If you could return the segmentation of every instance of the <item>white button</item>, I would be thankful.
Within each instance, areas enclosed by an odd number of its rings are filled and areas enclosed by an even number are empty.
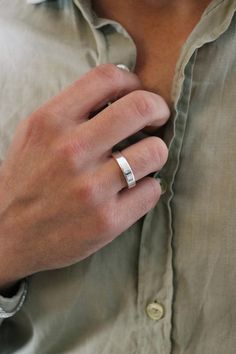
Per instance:
[[[151,303],[147,305],[146,310],[148,317],[152,319],[153,320],[157,321],[161,319],[164,315],[164,309],[162,305],[155,301],[156,302]]]

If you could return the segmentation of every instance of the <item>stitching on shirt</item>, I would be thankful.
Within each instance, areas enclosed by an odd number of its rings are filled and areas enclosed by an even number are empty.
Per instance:
[[[195,50],[199,49],[202,46],[208,43],[210,43],[214,41],[218,38],[225,32],[227,31],[231,24],[235,15],[235,13],[236,9],[234,9],[231,14],[227,16],[223,22],[215,29],[210,33],[210,37],[206,39],[200,38],[195,42],[195,46],[191,45],[187,50],[185,54],[182,59],[182,63],[179,65],[178,72],[178,76],[176,80],[177,82],[180,78],[180,73],[182,73],[182,81],[184,80],[184,76],[183,69],[187,60],[188,57],[191,57]],[[176,95],[178,88],[175,87],[173,93],[174,96],[176,96],[178,102],[178,99]],[[224,1],[225,0],[222,0],[221,3]]]
[[[220,1],[213,6],[213,7],[206,11],[205,16],[204,14],[204,18],[206,16],[218,7],[226,0],[218,0]]]
[[[172,152],[172,163],[175,164],[172,175],[170,183],[171,187],[170,186],[171,193],[168,202],[168,207],[170,215],[170,224],[171,232],[172,236],[170,240],[171,258],[172,280],[172,290],[173,288],[171,303],[171,333],[170,331],[171,348],[170,353],[173,354],[174,346],[174,337],[173,330],[175,325],[174,322],[174,308],[176,300],[176,276],[175,257],[175,253],[174,238],[175,234],[173,217],[174,213],[173,198],[174,200],[175,191],[174,184],[178,173],[180,168],[181,159],[182,151],[186,133],[186,129],[188,122],[188,115],[191,98],[192,90],[193,74],[198,51],[197,48],[192,55],[186,67],[183,83],[185,88],[181,93],[176,108],[176,114],[174,118],[174,132],[172,140],[170,144],[169,150],[171,149],[175,141],[179,141],[176,150],[174,154]],[[179,122],[183,121],[184,125],[183,131],[178,139],[179,131]],[[188,90],[185,92],[183,91]]]

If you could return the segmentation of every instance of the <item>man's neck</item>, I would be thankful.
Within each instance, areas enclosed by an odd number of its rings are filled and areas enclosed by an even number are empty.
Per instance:
[[[155,42],[160,33],[169,34],[173,40],[181,41],[183,42],[193,29],[199,20],[207,6],[213,1],[211,0],[119,0],[92,0],[92,2],[95,12],[101,17],[107,18],[118,22],[126,29],[133,39],[138,47],[146,46],[153,39]]]
[[[205,8],[207,7],[211,0],[149,0],[123,0],[119,1],[113,0],[92,0],[93,6],[96,12],[103,17],[106,17],[111,19],[116,20],[120,17],[126,16],[130,16],[135,18],[139,17],[143,15],[155,16],[161,12],[166,12],[170,14],[173,14],[185,16],[195,13],[195,14],[202,13]]]
[[[158,93],[165,98],[168,103],[171,103],[171,90],[175,67],[182,46],[193,29],[198,22],[205,9],[212,0],[199,0],[195,1],[187,0],[122,0],[118,1],[114,0],[94,0],[94,9],[100,17],[108,18],[118,22],[127,30],[136,44],[137,52],[137,58],[135,70],[139,77],[145,89]]]

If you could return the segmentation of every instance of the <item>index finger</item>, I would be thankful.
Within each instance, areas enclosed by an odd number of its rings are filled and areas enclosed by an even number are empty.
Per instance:
[[[43,108],[62,121],[79,123],[87,120],[91,112],[95,111],[98,108],[104,106],[107,102],[112,101],[128,93],[141,87],[141,84],[138,78],[135,74],[119,68],[113,64],[103,64],[91,70],[54,97],[43,106]]]
[[[97,155],[103,154],[104,152],[108,151],[119,142],[141,130],[146,126],[155,121],[156,126],[161,126],[165,124],[169,117],[170,113],[169,109],[163,98],[156,94],[146,91],[138,90],[132,92],[116,101],[101,112],[91,120],[78,127],[76,134],[82,136],[87,142],[86,146]]]

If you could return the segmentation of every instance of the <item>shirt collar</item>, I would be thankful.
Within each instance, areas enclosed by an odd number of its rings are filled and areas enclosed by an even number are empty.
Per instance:
[[[46,1],[48,0],[27,0],[27,3],[30,4],[38,4]]]
[[[93,10],[92,7],[91,0],[72,0],[78,8],[87,22],[91,25],[96,28],[99,28],[105,25],[115,23],[115,21],[111,21],[113,20],[99,18]],[[35,5],[43,3],[49,1],[47,0],[26,0],[27,4],[33,4]],[[60,1],[58,0],[53,0],[56,1]]]

